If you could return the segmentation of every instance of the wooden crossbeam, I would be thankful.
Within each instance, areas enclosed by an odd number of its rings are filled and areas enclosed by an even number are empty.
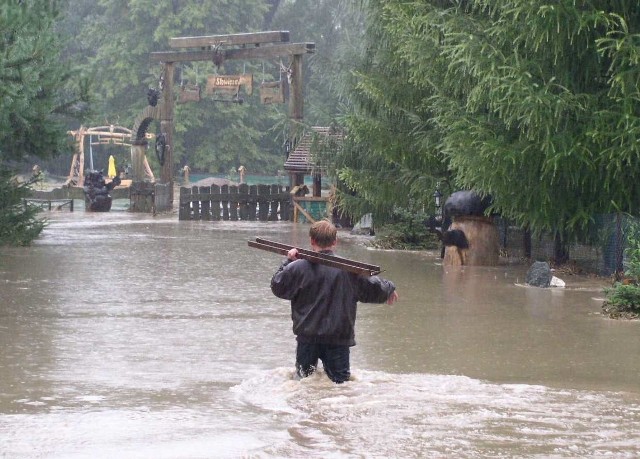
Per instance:
[[[289,31],[263,31],[265,32],[232,34],[186,37],[176,37],[168,39],[170,48],[201,48],[221,45],[226,46],[241,46],[250,45],[259,46],[265,43],[289,42],[290,36]]]
[[[316,221],[298,202],[294,199],[293,203],[294,205],[294,210],[297,211],[301,212],[307,219],[310,223],[315,223]],[[294,222],[297,222],[297,212],[294,215]]]
[[[241,59],[266,59],[289,55],[301,55],[315,52],[315,43],[290,43],[286,44],[277,44],[252,48],[244,48],[219,50],[218,53],[222,55],[224,60]],[[154,52],[150,54],[150,58],[151,62],[177,62],[200,61],[212,61],[216,54],[216,50],[199,50],[197,51],[168,51]]]
[[[379,266],[369,264],[333,255],[330,255],[308,250],[297,248],[298,254],[298,258],[305,259],[314,263],[320,264],[333,267],[357,274],[371,276],[379,274],[381,270]],[[259,238],[254,241],[248,241],[248,245],[251,247],[280,254],[285,255],[294,247],[289,245]]]

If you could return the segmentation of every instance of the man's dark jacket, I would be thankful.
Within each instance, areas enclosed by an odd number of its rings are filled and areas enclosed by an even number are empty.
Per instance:
[[[395,289],[394,283],[379,277],[359,275],[328,266],[313,263],[302,259],[291,261],[286,259],[272,278],[271,287],[272,291],[277,297],[291,301],[291,311],[293,323],[293,331],[299,342],[355,346],[355,336],[354,329],[356,317],[357,302],[376,303],[385,303]],[[320,252],[332,255],[332,250]]]

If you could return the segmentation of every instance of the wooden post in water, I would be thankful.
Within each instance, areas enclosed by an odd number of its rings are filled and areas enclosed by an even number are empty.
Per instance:
[[[161,173],[161,183],[168,184],[170,188],[169,207],[173,201],[173,178],[174,174],[173,155],[174,107],[175,102],[173,93],[174,75],[174,71],[175,67],[174,62],[166,62],[164,65],[164,82],[162,90],[162,100],[163,104],[160,113],[161,118],[160,123],[160,127],[161,133],[165,135],[166,145]],[[158,209],[162,211],[168,209]]]
[[[130,212],[153,213],[155,210],[155,188],[154,183],[142,181],[138,182],[132,182],[130,189]]]
[[[222,218],[225,222],[226,221],[230,220],[230,203],[228,198],[226,199],[222,199],[221,203],[222,207]],[[229,186],[224,184],[221,188],[221,195],[224,196],[228,196],[229,194]]]
[[[192,200],[192,209],[193,219],[195,220],[199,220],[200,218],[200,201],[198,200]],[[192,195],[198,196],[198,187],[194,185],[191,189]]]
[[[279,199],[277,196],[280,190],[280,186],[275,184],[270,186],[271,199],[269,203],[270,213],[269,211],[268,220],[271,221],[278,221],[278,207]]]
[[[241,183],[238,187],[238,220],[248,220],[248,205],[247,201],[249,190],[248,184],[243,184]]]
[[[230,197],[229,202],[229,219],[233,221],[238,221],[238,208],[239,204],[238,191],[238,186],[229,186],[229,193]]]
[[[191,206],[189,198],[190,198],[190,189],[186,187],[180,187],[180,192],[179,215],[179,220],[187,220],[191,219],[191,212],[190,206]]]
[[[258,219],[261,221],[267,221],[269,216],[270,196],[270,192],[271,190],[269,185],[257,185],[258,203]]]
[[[131,167],[131,174],[132,182],[142,182],[145,178],[145,172],[144,161],[146,153],[147,143],[148,141],[144,140],[137,143],[132,144],[131,149],[131,160],[132,162]]]
[[[212,219],[215,221],[219,221],[221,217],[220,213],[221,203],[220,198],[221,190],[220,186],[212,185],[211,188],[212,198],[211,205],[211,209]]]
[[[211,220],[211,204],[210,199],[211,191],[211,187],[206,187],[204,186],[199,188],[199,192],[201,196],[202,210],[202,220],[208,221]]]
[[[258,189],[257,185],[251,185],[249,188],[249,199],[247,203],[248,215],[247,219],[251,221],[255,221],[256,219],[258,204]]]

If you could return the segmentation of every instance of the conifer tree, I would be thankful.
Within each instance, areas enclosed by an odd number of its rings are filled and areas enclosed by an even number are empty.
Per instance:
[[[13,176],[19,161],[27,157],[44,158],[56,155],[65,145],[65,131],[58,117],[70,107],[60,103],[60,91],[67,77],[67,71],[58,58],[59,43],[54,30],[54,20],[58,11],[57,2],[49,0],[28,1],[6,0],[0,7],[0,244],[27,245],[39,234],[43,226],[42,221],[36,219],[34,210],[24,207],[22,199],[28,195],[29,184],[16,180]]]
[[[579,235],[586,230],[596,214],[621,211],[637,214],[640,209],[639,147],[636,135],[640,121],[639,108],[640,4],[631,0],[607,1],[546,1],[486,0],[368,1],[370,53],[361,70],[368,77],[354,88],[360,102],[349,115],[351,137],[366,139],[359,157],[366,161],[385,161],[396,167],[423,165],[411,180],[414,184],[419,176],[450,174],[454,189],[471,189],[494,196],[494,210],[534,230]],[[376,183],[357,171],[352,176],[352,186],[366,199],[372,194]],[[392,110],[407,120],[402,131],[389,129]],[[408,138],[407,145],[390,158],[395,147],[401,145],[399,138]],[[387,205],[391,207],[397,198],[395,193],[387,195]],[[367,144],[376,135],[381,138],[378,147]]]
[[[18,160],[30,155],[41,157],[51,157],[62,148],[65,137],[64,130],[53,112],[59,108],[59,91],[66,77],[65,69],[58,59],[59,44],[54,29],[54,20],[58,13],[57,2],[48,0],[25,2],[14,0],[8,0],[0,8],[0,154],[3,161]]]

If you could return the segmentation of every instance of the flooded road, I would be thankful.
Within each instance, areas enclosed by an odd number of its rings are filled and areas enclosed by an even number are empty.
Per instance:
[[[247,247],[247,241],[258,236],[307,248],[307,226],[278,222],[185,222],[172,215],[155,217],[116,210],[105,214],[53,212],[43,236],[30,248],[0,248],[0,458],[231,458],[510,457],[640,457],[640,322],[612,321],[599,316],[603,283],[573,276],[564,277],[567,289],[538,289],[522,286],[527,266],[455,269],[442,266],[436,253],[367,250],[360,239],[340,233],[338,254],[381,266],[398,288],[401,300],[393,306],[360,304],[355,346],[351,354],[353,381],[335,386],[321,373],[300,382],[292,380],[295,345],[287,302],[273,297],[268,284],[282,257]]]

